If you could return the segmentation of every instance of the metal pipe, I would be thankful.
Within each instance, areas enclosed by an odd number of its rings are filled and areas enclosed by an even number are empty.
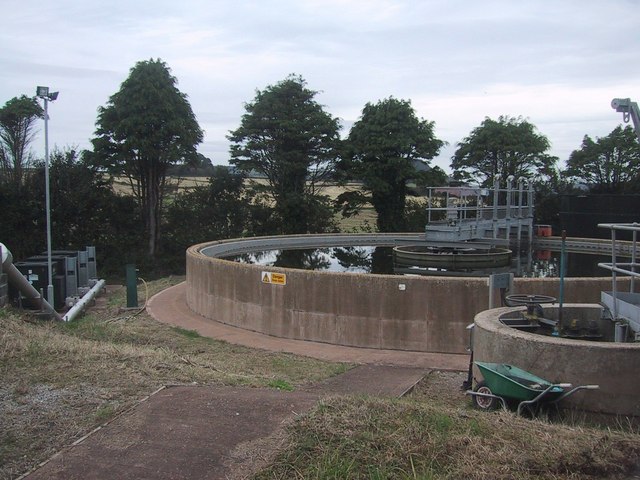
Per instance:
[[[493,237],[494,239],[498,238],[498,213],[499,193],[500,179],[501,177],[499,173],[494,176],[494,184],[493,207]]]
[[[513,216],[511,211],[512,207],[513,186],[513,182],[515,178],[512,174],[507,177],[507,187],[506,210],[506,218],[509,219]]]
[[[523,206],[524,184],[526,182],[526,178],[521,176],[518,180],[518,216],[521,220],[523,218],[522,209]]]
[[[636,258],[637,236],[637,230],[633,230],[632,235],[632,258],[631,256],[632,272],[635,274],[636,270],[635,271]],[[636,275],[632,275],[631,274],[630,287],[630,293],[635,293],[635,279]],[[634,226],[638,226],[638,224],[634,222]]]
[[[562,331],[563,310],[564,296],[564,281],[565,273],[566,251],[566,232],[564,229],[562,232],[561,257],[560,255],[560,282],[559,299],[558,322],[557,329],[558,327],[558,333]]]
[[[13,264],[13,258],[11,253],[6,246],[0,243],[0,249],[2,253],[2,263],[3,271],[7,273],[8,280],[26,297],[42,303],[43,307],[53,315],[58,320],[62,320],[62,317],[57,313],[52,305],[36,290]]]
[[[83,312],[89,302],[98,294],[105,284],[105,280],[99,280],[91,289],[91,290],[80,299],[61,319],[66,322],[71,321]]]
[[[617,277],[616,254],[616,229],[612,227],[611,232],[612,260],[611,264],[612,280],[613,318],[614,321],[618,319],[618,313],[617,290]]]

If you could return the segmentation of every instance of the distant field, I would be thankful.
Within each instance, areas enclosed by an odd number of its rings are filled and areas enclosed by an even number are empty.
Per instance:
[[[206,186],[208,183],[208,177],[169,177],[168,181],[168,185],[176,189],[178,192],[188,190],[200,186]],[[322,189],[323,193],[334,199],[343,192],[360,190],[359,184],[355,183],[351,183],[344,186],[332,185],[328,185]],[[132,189],[127,180],[123,177],[116,177],[114,181],[114,190],[118,193],[126,195],[132,193]],[[264,185],[267,183],[265,179],[248,179],[244,182],[247,186],[253,183]]]
[[[359,214],[349,218],[344,218],[340,215],[335,216],[341,231],[346,232],[351,232],[360,231],[364,229],[375,228],[376,220],[376,213],[372,206],[365,206]],[[178,192],[186,191],[199,186],[206,186],[208,183],[208,177],[169,177],[168,184]],[[328,185],[322,189],[322,193],[329,196],[332,200],[337,198],[340,194],[349,191],[356,191],[361,189],[360,184],[352,183],[344,186],[332,185]],[[127,180],[121,177],[114,180],[113,188],[116,192],[123,195],[128,195],[132,194],[132,190]],[[244,182],[248,185],[252,183],[266,184],[266,180],[262,179],[248,179]]]
[[[208,183],[208,177],[169,177],[168,184],[180,191],[191,189],[198,186],[206,186]],[[131,194],[132,190],[127,179],[123,177],[116,177],[114,181],[113,187],[116,192],[120,194],[127,195]]]

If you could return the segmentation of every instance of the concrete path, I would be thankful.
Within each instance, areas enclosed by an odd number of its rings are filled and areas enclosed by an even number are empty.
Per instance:
[[[294,340],[270,336],[250,331],[213,321],[193,312],[186,304],[186,281],[159,293],[150,299],[147,305],[147,312],[158,321],[197,331],[201,335],[254,348],[291,353],[329,361],[344,362],[359,364],[369,364],[407,366],[443,370],[467,370],[469,359],[468,355],[389,350],[351,347],[299,340]]]
[[[423,369],[400,367],[367,365],[358,367],[327,381],[294,392],[242,387],[200,387],[180,386],[163,388],[137,406],[58,454],[25,479],[32,480],[89,480],[93,479],[144,480],[219,479],[244,478],[266,461],[278,444],[278,436],[285,424],[314,406],[318,400],[327,395],[366,394],[398,397],[411,389],[426,373]]]

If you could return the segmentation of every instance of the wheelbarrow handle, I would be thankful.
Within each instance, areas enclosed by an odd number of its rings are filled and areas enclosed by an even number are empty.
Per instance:
[[[556,403],[568,397],[581,390],[595,390],[600,388],[600,386],[599,385],[595,385],[591,384],[593,385],[587,385],[577,386],[562,395],[550,403]]]

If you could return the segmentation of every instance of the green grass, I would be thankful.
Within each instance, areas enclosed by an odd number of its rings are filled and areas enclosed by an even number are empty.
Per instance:
[[[279,390],[288,391],[293,391],[294,387],[286,381],[280,379],[271,380],[268,384],[269,387],[272,388]]]
[[[197,331],[193,330],[186,329],[179,327],[172,327],[173,330],[177,333],[181,335],[190,339],[198,339],[203,338]]]
[[[114,417],[117,411],[117,406],[109,403],[99,406],[93,415],[94,423],[98,424],[102,424],[106,422]]]

